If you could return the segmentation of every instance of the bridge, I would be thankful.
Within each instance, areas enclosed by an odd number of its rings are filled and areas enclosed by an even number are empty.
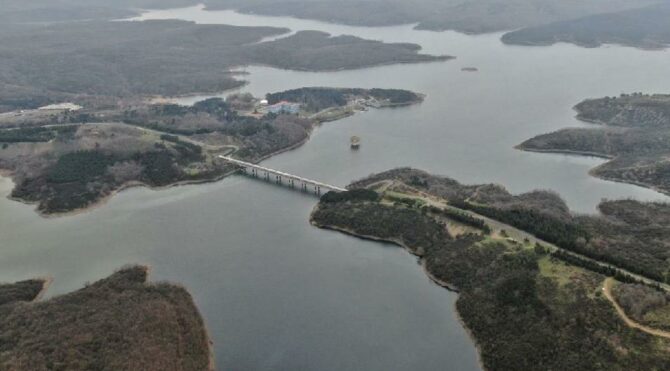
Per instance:
[[[346,189],[314,180],[283,172],[278,170],[272,169],[251,163],[235,159],[227,156],[219,155],[218,157],[225,161],[241,167],[245,173],[257,178],[263,178],[268,181],[273,180],[278,184],[284,184],[284,180],[289,187],[294,188],[299,184],[303,191],[308,191],[312,190],[315,194],[319,195],[323,192],[331,191],[338,192],[343,192],[347,191]]]

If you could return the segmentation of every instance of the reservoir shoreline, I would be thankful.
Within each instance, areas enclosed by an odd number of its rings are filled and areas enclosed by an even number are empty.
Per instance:
[[[407,252],[414,256],[418,259],[423,271],[428,279],[434,284],[440,287],[458,295],[460,291],[455,286],[437,278],[427,269],[425,259],[419,255],[407,245],[398,239],[381,238],[374,236],[361,234],[349,229],[336,226],[318,223],[310,218],[310,224],[315,227],[320,229],[343,233],[353,237],[376,242],[392,244],[402,248]],[[457,320],[465,331],[477,350],[477,359],[480,370],[485,370],[481,356],[481,349],[474,335],[465,323],[457,307],[456,302],[453,302],[454,318]],[[319,207],[317,203],[314,210]]]

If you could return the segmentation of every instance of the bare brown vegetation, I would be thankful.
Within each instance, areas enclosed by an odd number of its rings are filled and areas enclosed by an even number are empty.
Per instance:
[[[127,267],[106,278],[75,292],[42,302],[6,302],[0,306],[0,368],[4,370],[171,370],[177,371],[208,370],[210,366],[209,341],[201,318],[188,292],[183,288],[168,284],[146,284],[147,270],[143,267]],[[7,294],[0,286],[0,294],[4,300]]]

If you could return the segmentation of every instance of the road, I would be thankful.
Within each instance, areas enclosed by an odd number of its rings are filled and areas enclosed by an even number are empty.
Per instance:
[[[649,334],[670,339],[670,332],[660,330],[647,326],[641,324],[628,317],[624,310],[620,306],[616,301],[613,296],[611,291],[614,283],[614,278],[609,277],[604,281],[602,290],[605,297],[611,302],[620,318],[626,323],[629,327],[637,329]]]
[[[473,217],[483,220],[489,227],[493,234],[501,235],[504,229],[506,235],[522,243],[527,240],[533,245],[538,243],[553,252],[560,251],[587,261],[593,262],[602,267],[615,269],[640,281],[652,285],[658,285],[666,291],[670,291],[670,285],[644,277],[621,268],[559,247],[553,244],[538,238],[536,236],[507,224],[501,222],[476,213],[471,211],[458,208],[448,205],[446,201],[418,190],[415,190],[419,196],[413,197],[420,199],[430,205],[442,209],[446,209],[467,214]],[[391,184],[384,182],[383,189],[385,190],[392,186],[395,182],[393,180]]]

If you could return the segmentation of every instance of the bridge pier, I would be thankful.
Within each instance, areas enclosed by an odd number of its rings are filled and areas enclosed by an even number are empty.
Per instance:
[[[344,192],[347,190],[346,189],[306,178],[265,167],[251,163],[220,155],[219,158],[236,165],[239,166],[241,171],[256,178],[264,177],[265,181],[270,182],[270,175],[274,176],[274,180],[276,184],[284,184],[283,179],[287,179],[287,185],[291,188],[296,188],[296,180],[301,186],[301,190],[304,192],[310,192],[310,187],[314,187],[313,191],[315,195],[322,195],[322,189],[329,191]],[[263,175],[259,174],[259,171],[263,173]]]

